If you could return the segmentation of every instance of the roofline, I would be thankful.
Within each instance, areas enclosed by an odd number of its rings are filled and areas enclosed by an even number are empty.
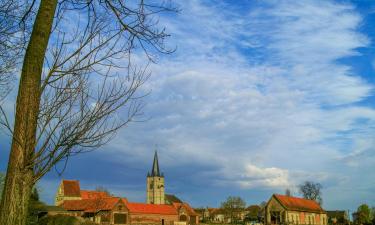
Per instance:
[[[152,213],[146,212],[148,213],[140,212],[133,212],[129,210],[130,213],[137,214],[152,214],[167,215],[178,215],[178,212],[172,214],[170,213]]]
[[[326,213],[326,211],[324,210],[319,206],[321,209],[322,210],[308,210],[296,209],[292,209],[287,207],[278,199],[276,195],[278,194],[273,194],[271,197],[269,201],[273,198],[272,197],[276,197],[275,198],[282,206],[283,207],[288,210],[291,211],[306,212],[313,212]],[[307,200],[309,200],[308,198]]]

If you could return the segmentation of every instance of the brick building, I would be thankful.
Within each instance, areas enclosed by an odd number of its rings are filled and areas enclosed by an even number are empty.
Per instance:
[[[327,225],[327,214],[316,201],[301,198],[282,195],[274,194],[270,199],[267,204],[265,208],[265,225],[276,224],[298,224],[321,225]]]

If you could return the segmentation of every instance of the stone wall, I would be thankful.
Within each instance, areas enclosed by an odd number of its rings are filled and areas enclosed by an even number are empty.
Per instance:
[[[164,179],[164,177],[155,176],[153,177],[147,177],[147,203],[150,204],[165,204]]]

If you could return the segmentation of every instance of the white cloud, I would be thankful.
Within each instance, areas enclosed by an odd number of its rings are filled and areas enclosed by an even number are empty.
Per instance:
[[[213,7],[197,1],[182,3],[182,13],[175,18],[161,18],[174,35],[173,43],[179,47],[175,54],[161,58],[158,64],[152,66],[153,76],[145,89],[152,89],[146,110],[151,118],[147,123],[133,125],[124,131],[109,145],[114,151],[125,152],[125,158],[131,156],[132,160],[144,161],[145,155],[149,155],[155,143],[159,146],[160,155],[167,167],[180,166],[189,163],[212,166],[217,171],[201,171],[205,175],[210,174],[212,179],[225,185],[234,184],[241,188],[264,187],[278,189],[297,184],[307,178],[327,183],[337,177],[344,180],[349,162],[343,158],[353,155],[363,147],[367,152],[374,150],[369,133],[374,133],[375,111],[371,108],[356,104],[372,94],[373,86],[352,72],[351,68],[336,61],[341,58],[359,54],[355,49],[369,45],[369,39],[357,31],[362,19],[351,5],[334,3],[330,1],[272,1],[252,6],[244,15],[233,12],[231,7],[221,3]],[[116,160],[124,160],[118,155]]]
[[[244,176],[244,180],[238,181],[239,185],[244,188],[265,187],[277,188],[284,187],[288,187],[291,185],[289,179],[289,174],[287,170],[282,169],[273,167],[267,168],[261,168],[251,164],[247,164]]]

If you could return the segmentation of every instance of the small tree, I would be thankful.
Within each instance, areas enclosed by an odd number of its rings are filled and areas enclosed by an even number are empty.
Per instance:
[[[95,190],[99,192],[103,192],[107,194],[109,196],[111,196],[112,195],[108,189],[102,186],[97,186]]]
[[[5,177],[4,173],[0,172],[0,200],[1,198],[4,185]]]
[[[245,201],[242,198],[234,196],[229,196],[226,200],[226,201],[221,203],[221,207],[224,211],[226,215],[230,218],[230,223],[237,223],[240,218],[240,214],[244,209],[246,205]]]
[[[321,206],[323,200],[322,199],[322,194],[321,192],[322,186],[320,183],[316,183],[309,181],[305,181],[303,184],[299,185],[299,191],[303,196],[306,199],[314,200],[318,202]]]
[[[40,211],[45,209],[45,204],[39,200],[39,191],[37,187],[34,187],[31,194],[29,202],[28,209],[27,221],[26,225],[39,225],[38,216],[38,214]]]
[[[356,221],[354,221],[358,224],[371,224],[371,211],[368,205],[367,204],[363,204],[359,206],[357,210],[357,214]]]
[[[258,221],[258,217],[261,207],[257,205],[251,205],[253,206],[249,206],[246,210],[247,212],[246,216],[246,220],[251,221]]]

